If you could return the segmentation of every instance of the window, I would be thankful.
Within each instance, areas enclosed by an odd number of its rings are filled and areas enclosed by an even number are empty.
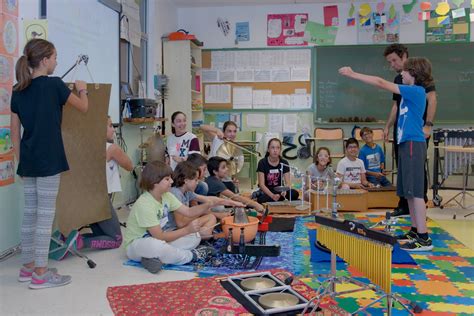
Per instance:
[[[142,34],[140,47],[135,46],[123,39],[120,40],[120,81],[123,83],[128,82],[132,90],[133,96],[139,96],[139,91],[143,91],[144,95],[147,95],[146,79],[147,77],[147,50],[148,46],[147,23],[147,9],[148,0],[140,0],[139,8],[141,28]]]

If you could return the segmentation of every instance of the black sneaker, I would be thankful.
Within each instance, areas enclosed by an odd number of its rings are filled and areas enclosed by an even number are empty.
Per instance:
[[[408,216],[410,215],[409,211],[407,211],[403,209],[399,208],[395,208],[391,214],[391,217],[403,217]]]
[[[142,258],[141,261],[141,263],[145,269],[149,271],[150,273],[155,274],[159,272],[162,268],[162,262],[157,258]]]
[[[216,253],[216,250],[212,247],[207,246],[203,245],[199,245],[198,247],[192,250],[191,251],[193,255],[193,257],[192,261],[195,262],[204,262],[210,257]]]
[[[405,234],[396,236],[397,240],[400,241],[411,241],[419,237],[418,236],[416,233],[411,230],[406,233]]]
[[[431,251],[433,248],[432,241],[430,237],[429,237],[425,240],[419,237],[400,246],[400,248],[410,252],[412,252]]]

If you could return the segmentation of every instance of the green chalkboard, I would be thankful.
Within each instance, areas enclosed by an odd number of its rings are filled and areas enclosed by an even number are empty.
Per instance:
[[[385,120],[388,116],[392,102],[392,95],[388,92],[339,75],[337,70],[343,66],[351,66],[355,71],[378,76],[393,81],[396,74],[390,68],[383,55],[386,45],[369,45],[365,46],[343,46],[317,47],[315,72],[316,84],[316,97],[315,117],[316,121],[327,121],[331,118],[340,117],[363,117],[372,116],[379,120]],[[436,122],[474,122],[474,43],[458,43],[454,44],[417,44],[407,45],[411,57],[420,56],[428,58],[432,62],[438,101],[436,117]]]

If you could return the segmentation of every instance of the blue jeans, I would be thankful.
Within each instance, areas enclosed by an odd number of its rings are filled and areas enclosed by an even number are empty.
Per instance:
[[[374,177],[376,176],[371,176],[367,175],[367,181],[375,185],[379,185],[383,187],[390,186],[392,185],[390,181],[384,176],[379,178]]]

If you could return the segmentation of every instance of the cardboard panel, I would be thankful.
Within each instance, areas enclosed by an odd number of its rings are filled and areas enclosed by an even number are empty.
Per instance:
[[[93,223],[110,218],[105,166],[106,158],[106,130],[108,107],[111,88],[111,84],[88,84],[89,98],[89,108],[87,113],[81,113],[68,104],[64,108],[62,126],[62,134],[70,170],[61,174],[61,182],[57,202],[56,221],[61,232],[66,235],[72,230]]]

